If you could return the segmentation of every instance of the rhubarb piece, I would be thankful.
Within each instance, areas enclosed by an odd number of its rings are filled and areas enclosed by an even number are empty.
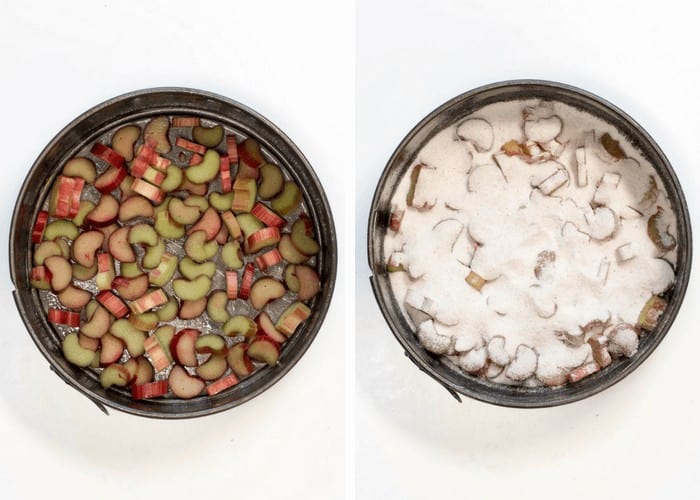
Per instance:
[[[278,215],[273,211],[266,206],[258,202],[254,206],[250,213],[257,218],[267,226],[281,228],[286,225],[286,220]]]
[[[320,289],[320,280],[316,271],[311,267],[303,265],[296,265],[294,272],[298,281],[297,299],[301,301],[305,301],[310,299],[318,293]]]
[[[568,379],[570,383],[574,383],[580,381],[580,380],[597,372],[601,369],[597,362],[592,362],[586,364],[571,371],[568,375]]]
[[[266,227],[250,235],[246,240],[247,253],[251,254],[259,251],[263,248],[276,245],[281,239],[278,227]],[[292,234],[292,241],[294,241],[294,237]],[[308,244],[305,248],[309,248]]]
[[[233,315],[222,327],[222,333],[227,336],[235,336],[242,335],[249,339],[255,335],[257,331],[257,325],[253,320],[246,316],[240,315]]]
[[[43,263],[50,278],[49,282],[52,290],[55,292],[60,292],[70,285],[72,278],[72,268],[68,260],[61,256],[55,255],[46,258]]]
[[[60,303],[65,307],[69,309],[81,309],[92,299],[92,294],[87,291],[70,284],[56,295]]]
[[[61,250],[61,254],[64,258],[69,259],[71,255],[70,248],[70,247],[67,241],[63,238],[58,238],[52,241],[57,244],[60,248]]]
[[[88,214],[95,208],[95,204],[88,200],[79,201],[78,210],[76,214],[72,220],[73,224],[79,227],[83,226],[85,224],[85,220]]]
[[[254,179],[245,179],[237,178],[234,182],[232,187],[233,197],[231,208],[232,211],[237,213],[244,212],[250,212],[254,206],[257,192],[257,185]]]
[[[133,313],[138,314],[145,312],[168,302],[168,297],[162,289],[156,289],[146,293],[146,294],[130,303],[129,307]]]
[[[100,343],[99,339],[94,339],[86,336],[78,332],[78,338],[80,346],[84,348],[84,349],[88,349],[95,352],[99,349]],[[99,362],[99,357],[98,360]],[[93,361],[94,363],[94,358]]]
[[[298,208],[302,200],[302,194],[297,184],[293,181],[285,181],[282,191],[275,197],[271,200],[271,208],[278,214],[282,216],[288,215]]]
[[[296,275],[296,265],[290,264],[285,267],[284,276],[284,281],[286,286],[288,290],[295,293],[299,291],[300,284],[298,279]]]
[[[208,360],[196,368],[195,370],[198,376],[204,380],[211,381],[219,379],[228,369],[228,364],[224,355],[215,355],[217,354],[211,356]]]
[[[502,145],[501,150],[508,156],[525,156],[529,157],[530,153],[526,144],[519,143],[517,140],[510,140]]]
[[[172,118],[172,127],[176,128],[193,127],[200,125],[200,118],[191,116],[176,116]]]
[[[177,137],[175,144],[181,148],[200,155],[204,155],[207,149],[204,145],[197,144],[182,137]]]
[[[118,168],[124,168],[125,163],[125,159],[120,155],[112,149],[105,145],[100,143],[95,143],[91,149],[90,153],[96,157],[101,159],[108,163],[111,167]]]
[[[280,347],[278,343],[265,335],[258,335],[250,343],[246,354],[253,360],[266,363],[270,366],[272,366],[277,363],[280,355]]]
[[[205,382],[198,377],[189,375],[185,369],[177,365],[172,368],[168,378],[168,384],[173,394],[178,397],[184,399],[191,399],[201,394],[205,387]]]
[[[95,164],[87,158],[81,157],[77,157],[67,161],[62,170],[62,175],[69,177],[78,177],[83,179],[87,184],[94,184],[96,177],[96,171]]]
[[[113,134],[111,145],[113,150],[120,155],[127,161],[131,161],[134,156],[134,146],[141,133],[140,127],[133,125],[128,125],[123,127],[122,127]]]
[[[236,217],[233,213],[229,211],[225,211],[220,216],[222,221],[227,228],[231,237],[234,241],[240,238],[242,234],[241,228]]]
[[[239,381],[237,375],[232,373],[215,381],[207,386],[207,393],[209,396],[213,396],[231,387],[236,385]]]
[[[393,210],[390,215],[389,227],[392,231],[397,232],[400,230],[400,226],[405,212],[404,210]]]
[[[247,300],[249,296],[252,284],[253,284],[254,268],[254,263],[248,263],[245,268],[242,276],[240,288],[238,296],[243,300]]]
[[[470,270],[470,271],[465,280],[469,285],[477,291],[480,292],[486,281],[482,276],[475,272]]]
[[[148,269],[153,269],[157,267],[161,262],[165,254],[166,247],[165,246],[165,242],[162,238],[158,238],[157,242],[155,245],[147,247],[142,260],[141,264],[143,268]]]
[[[66,220],[56,220],[47,224],[43,233],[43,239],[47,241],[53,241],[59,238],[66,238],[72,241],[78,236],[79,232],[78,228],[71,222]]]
[[[46,227],[49,215],[47,211],[40,211],[37,216],[37,218],[34,227],[33,227],[31,239],[32,243],[38,243],[42,241],[43,234]]]
[[[136,358],[130,358],[121,364],[127,371],[129,373],[128,384],[131,384],[135,382],[138,369],[138,362]]]
[[[204,275],[201,275],[193,280],[179,279],[173,280],[172,284],[174,292],[180,299],[193,301],[198,300],[204,297],[209,293],[211,286],[211,279]]]
[[[207,241],[206,231],[200,230],[190,234],[184,244],[185,253],[193,260],[200,263],[211,259],[217,254],[219,246],[215,240]]]
[[[591,348],[591,352],[594,360],[602,369],[608,366],[612,363],[612,358],[607,348],[607,337],[600,335],[588,339],[587,342]]]
[[[223,290],[216,290],[209,295],[207,302],[206,308],[208,316],[214,321],[220,323],[225,323],[230,317],[229,313],[227,312],[226,307],[228,300],[227,292]],[[228,282],[228,275],[227,280]]]
[[[151,145],[157,152],[162,154],[170,152],[171,145],[168,139],[168,131],[170,124],[169,119],[164,116],[160,116],[153,119],[145,126],[143,134],[145,144]]]
[[[282,257],[276,247],[266,252],[255,258],[256,264],[261,271],[264,271],[271,267],[276,265],[282,262]],[[222,258],[223,256],[223,249],[222,251]]]
[[[276,165],[269,163],[265,163],[259,168],[260,177],[262,178],[258,189],[258,196],[262,199],[267,200],[272,198],[279,194],[282,190],[284,185],[284,178],[281,169]]]
[[[153,335],[158,341],[158,342],[163,349],[169,361],[172,362],[173,358],[172,354],[170,350],[170,345],[173,338],[175,334],[175,328],[171,325],[164,325],[156,330]]]
[[[281,344],[287,341],[287,337],[276,329],[273,322],[269,316],[266,312],[262,312],[255,318],[255,322],[258,328],[258,332],[261,332],[271,338],[276,342]]]
[[[152,184],[140,178],[135,178],[132,184],[131,188],[134,192],[139,194],[150,200],[155,203],[159,203],[163,201],[164,193],[159,187]]]
[[[208,199],[204,196],[196,195],[190,195],[183,200],[185,205],[198,208],[200,214],[204,213],[210,206]]]
[[[458,357],[457,364],[464,372],[471,374],[478,374],[485,368],[487,361],[487,349],[483,347],[472,349],[462,354]]]
[[[129,309],[123,301],[109,290],[101,290],[95,297],[98,302],[108,310],[111,314],[117,318],[122,318],[128,314]]]
[[[317,242],[307,234],[305,220],[299,219],[292,225],[291,239],[292,243],[297,250],[305,255],[310,256],[315,255],[321,250]]]
[[[159,372],[170,366],[171,361],[165,350],[156,336],[154,335],[147,338],[144,342],[144,348],[155,370]]]
[[[257,141],[251,138],[246,138],[238,147],[238,153],[240,161],[252,168],[259,168],[265,161],[260,149],[260,147]]]
[[[280,254],[284,260],[291,264],[300,264],[306,262],[310,257],[300,252],[292,242],[291,236],[288,234],[282,234],[278,247]]]
[[[112,364],[104,368],[100,376],[100,382],[103,388],[107,389],[113,386],[124,387],[129,383],[131,376],[127,368],[118,364]]]
[[[603,206],[594,208],[592,215],[587,215],[588,229],[588,233],[591,238],[600,241],[606,241],[613,238],[618,228],[618,223],[616,214],[610,208]]]
[[[176,298],[170,297],[163,307],[155,311],[161,322],[170,321],[176,317],[179,309],[179,304]]]
[[[102,195],[97,205],[86,217],[86,223],[92,227],[103,227],[114,223],[117,219],[119,211],[119,202],[112,195],[107,193]]]
[[[206,307],[207,301],[206,297],[195,300],[183,300],[178,309],[175,315],[176,316],[183,320],[187,320],[197,318],[203,313]]]
[[[200,334],[199,330],[191,329],[183,329],[176,333],[172,338],[170,345],[170,351],[175,362],[185,366],[195,366],[198,364],[195,350],[195,343]]]
[[[165,380],[158,380],[160,381],[149,382],[137,385],[132,385],[131,390],[132,398],[135,400],[151,399],[166,395],[168,392],[168,382]]]
[[[93,230],[81,233],[75,240],[71,248],[73,258],[76,262],[85,267],[92,267],[95,262],[97,249],[101,248],[104,239],[104,235],[98,231]]]
[[[259,168],[254,168],[239,160],[238,170],[236,175],[236,179],[248,179],[257,180],[259,177],[260,171],[259,173]]]
[[[134,263],[136,260],[136,256],[131,246],[130,246],[128,238],[130,229],[129,227],[123,227],[118,229],[110,235],[108,242],[109,253],[117,260],[123,263]]]
[[[198,337],[195,342],[195,351],[199,354],[211,354],[219,356],[227,354],[227,347],[224,338],[216,334],[205,334]]]
[[[162,210],[156,210],[154,220],[155,231],[164,238],[173,239],[178,239],[184,236],[185,232],[184,226],[176,222],[171,218],[170,213],[166,208]]]
[[[544,250],[537,255],[535,268],[534,269],[534,275],[539,280],[548,280],[552,279],[554,270],[554,265],[556,261],[556,255],[554,251]]]
[[[640,313],[638,320],[638,324],[643,330],[651,331],[656,327],[660,318],[668,305],[667,300],[655,295],[648,300]]]
[[[100,366],[107,366],[117,362],[122,357],[125,346],[124,342],[120,339],[111,334],[107,333],[100,339],[101,347],[99,354],[99,362]]]
[[[179,271],[187,280],[193,280],[201,275],[205,275],[210,278],[213,278],[216,270],[216,264],[210,261],[199,264],[188,257],[184,257],[179,263]]]
[[[234,271],[226,271],[226,293],[228,299],[234,300],[238,298],[238,274]]]
[[[139,245],[144,245],[152,247],[157,245],[159,241],[158,234],[152,226],[143,223],[141,224],[136,224],[130,228],[128,240],[130,244]]]
[[[209,194],[209,199],[212,207],[221,212],[225,212],[230,209],[234,198],[234,193],[230,192],[225,194],[215,192]]]
[[[104,240],[103,238],[103,243],[101,249],[104,253],[109,251],[109,239],[113,233],[119,229],[119,225],[114,223],[107,226],[98,228],[96,229],[103,234]]]
[[[155,286],[162,287],[168,283],[177,269],[178,263],[177,257],[171,254],[164,253],[161,257],[159,264],[148,273],[148,281]]]
[[[128,319],[129,323],[135,328],[143,332],[149,332],[157,327],[159,320],[158,315],[154,312],[147,312],[140,314],[131,314]]]
[[[224,135],[224,130],[221,125],[217,125],[210,128],[199,126],[195,126],[192,131],[193,140],[200,144],[209,148],[213,148],[217,146],[222,142]]]
[[[288,337],[292,335],[296,330],[298,326],[310,316],[311,312],[309,308],[301,302],[295,302],[288,307],[281,315],[275,325],[276,329],[284,334]]]
[[[50,323],[58,325],[65,325],[71,327],[78,327],[80,324],[80,314],[76,312],[68,311],[63,310],[55,308],[49,308],[47,318]]]
[[[524,344],[519,344],[516,349],[515,357],[506,369],[505,376],[514,381],[523,381],[532,376],[536,371],[538,360],[538,355],[532,348]]]
[[[53,185],[49,200],[49,208],[48,212],[50,216],[60,218],[69,218],[73,216],[70,215],[71,204],[75,187],[74,182],[76,179],[62,175],[59,175]]]
[[[282,297],[286,293],[286,289],[282,283],[273,278],[264,277],[255,281],[252,286],[250,292],[250,302],[253,307],[259,310],[263,308],[267,303]]]
[[[206,236],[207,241],[214,239],[221,227],[221,219],[215,208],[210,207],[204,212],[196,223],[192,226],[188,232],[190,235],[198,231],[204,231]]]
[[[240,377],[245,377],[254,372],[254,366],[247,355],[248,344],[244,343],[239,343],[231,347],[228,352],[226,358],[229,365],[235,374]]]
[[[165,177],[160,185],[161,191],[166,192],[170,192],[175,190],[181,185],[183,178],[183,174],[182,170],[178,167],[174,165],[171,165],[166,168]]]
[[[138,362],[136,377],[132,384],[140,386],[144,384],[149,383],[153,380],[154,374],[154,370],[152,366],[147,359],[141,357],[137,358]]]
[[[606,132],[601,136],[600,141],[601,144],[605,150],[614,160],[618,160],[625,159],[627,156],[617,140],[613,139],[610,134]]]
[[[137,262],[122,262],[120,266],[120,276],[127,278],[132,278],[142,275],[143,271]]]
[[[94,184],[95,188],[103,194],[108,194],[118,188],[127,175],[127,170],[123,167],[110,167],[96,179]]]
[[[186,178],[191,182],[197,184],[202,184],[213,180],[219,172],[220,166],[220,156],[215,150],[211,149],[206,151],[203,157],[202,162],[197,165],[189,166],[185,171]]]
[[[117,319],[110,327],[109,332],[114,336],[124,341],[127,350],[132,357],[142,356],[145,352],[144,343],[146,337],[145,333],[135,327],[126,319]]]
[[[665,253],[676,247],[676,241],[673,235],[669,232],[670,224],[666,224],[664,228],[665,221],[663,216],[664,212],[662,208],[658,205],[656,213],[650,216],[647,226],[647,233],[649,238],[661,252]]]
[[[433,320],[428,319],[419,324],[416,334],[418,339],[425,348],[427,350],[435,354],[446,354],[451,344],[451,338],[441,334],[436,330]]]
[[[62,249],[57,242],[53,241],[44,241],[39,244],[35,249],[33,253],[33,262],[35,266],[39,266],[43,265],[44,261],[47,257],[54,256],[63,256]]]
[[[526,138],[539,144],[546,144],[555,139],[561,132],[563,124],[561,118],[556,115],[552,115],[554,116],[531,119],[529,118],[524,121],[524,131]]]
[[[550,195],[563,186],[569,181],[569,177],[566,169],[562,168],[557,170],[549,176],[537,184],[537,188],[541,191],[546,195]]]
[[[228,230],[225,225],[221,225],[221,227],[219,231],[214,238],[214,242],[215,241],[220,245],[224,245],[228,240],[229,235]]]
[[[131,221],[139,217],[146,217],[148,218],[153,217],[154,212],[153,207],[149,201],[141,196],[132,196],[121,204],[118,214],[118,220],[121,222]]]
[[[80,325],[80,332],[88,337],[98,339],[103,337],[109,330],[112,319],[109,312],[105,308],[98,306],[92,315],[88,315],[89,321]]]
[[[244,239],[246,239],[252,234],[259,230],[264,228],[264,224],[254,216],[248,213],[237,215],[236,219],[239,225],[242,234]]]
[[[50,273],[44,265],[33,267],[30,273],[30,282],[33,287],[42,290],[50,290],[51,288],[50,281],[51,277]]]
[[[97,272],[95,276],[95,281],[99,290],[107,290],[111,289],[111,285],[115,277],[115,270],[113,260],[111,255],[106,253],[97,253]]]
[[[586,187],[588,184],[588,168],[586,156],[586,151],[585,147],[578,147],[575,152],[575,156],[577,167],[577,173],[576,178],[578,187]]]
[[[489,341],[487,345],[487,353],[489,357],[495,364],[503,366],[510,364],[511,359],[505,347],[505,337],[501,336],[494,336]]]
[[[457,125],[457,135],[459,139],[473,144],[476,149],[481,152],[488,151],[492,148],[494,139],[493,129],[490,123],[484,119],[476,118],[470,118]]]

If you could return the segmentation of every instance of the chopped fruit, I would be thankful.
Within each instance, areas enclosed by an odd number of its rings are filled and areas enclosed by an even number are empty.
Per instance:
[[[129,358],[128,360],[121,364],[129,373],[128,385],[134,383],[136,379],[136,375],[138,368],[138,362],[136,358]]]
[[[155,203],[159,203],[162,202],[164,196],[164,192],[158,187],[142,179],[136,178],[133,182],[131,188],[134,192],[139,194],[150,200]]]
[[[116,168],[124,168],[125,163],[125,159],[120,155],[106,145],[99,143],[95,143],[91,149],[90,153],[95,156],[105,161],[113,167]]]
[[[465,279],[465,280],[469,285],[477,291],[481,291],[481,287],[482,288],[486,282],[481,276],[473,271],[471,271]]]
[[[199,317],[203,313],[206,308],[207,301],[206,297],[202,297],[202,298],[194,300],[183,300],[180,306],[178,314],[179,318],[184,320],[193,319]]]
[[[277,248],[268,251],[259,256],[255,260],[256,264],[262,272],[269,268],[282,262],[282,258],[280,253]],[[223,250],[222,252],[222,258],[223,256]]]
[[[50,282],[51,276],[50,272],[46,268],[44,265],[33,267],[30,273],[30,282],[33,287],[42,290],[50,290],[51,288]]]
[[[100,375],[100,382],[103,388],[107,389],[113,386],[123,387],[128,385],[131,375],[128,370],[124,366],[117,364],[111,364],[105,368]]]
[[[146,250],[142,259],[141,265],[145,269],[153,269],[159,265],[165,253],[165,242],[162,238],[158,238],[156,245],[146,247]]]
[[[591,348],[592,355],[595,362],[602,368],[609,366],[612,362],[612,358],[607,348],[607,338],[601,335],[600,336],[590,337],[587,341]]]
[[[225,323],[230,317],[230,316],[226,309],[226,306],[228,299],[227,291],[222,290],[218,290],[211,293],[208,298],[206,308],[208,316],[214,321],[220,323]],[[227,276],[227,290],[228,288],[228,274]]]
[[[578,187],[586,187],[588,184],[588,166],[586,162],[586,151],[585,147],[580,147],[575,150],[575,155],[577,167],[577,183]]]
[[[236,173],[236,179],[247,179],[258,180],[260,172],[258,168],[254,168],[239,160],[237,175]]]
[[[267,303],[282,297],[286,293],[286,289],[282,283],[273,278],[265,277],[259,279],[253,283],[250,292],[250,302],[253,307],[259,310],[263,308]]]
[[[195,126],[192,131],[192,138],[198,143],[209,148],[213,148],[219,145],[223,139],[224,135],[224,130],[221,125],[217,125],[209,128],[201,126]]]
[[[136,314],[140,314],[147,311],[164,304],[168,301],[168,297],[162,289],[156,289],[147,293],[138,299],[131,302],[129,306],[132,312]]]
[[[155,286],[163,287],[170,281],[178,267],[178,261],[177,257],[171,254],[164,253],[161,258],[160,263],[148,273],[148,281]]]
[[[310,258],[298,250],[292,242],[291,236],[288,234],[282,234],[278,247],[278,249],[280,254],[284,260],[291,264],[300,264],[305,262]]]
[[[280,235],[278,227],[266,227],[252,234],[246,239],[247,253],[251,254],[256,253],[260,250],[266,247],[276,245],[280,240]]]
[[[55,255],[46,258],[44,261],[44,266],[50,278],[49,282],[52,290],[55,292],[60,292],[70,285],[72,278],[72,267],[68,260],[61,256]]]
[[[270,163],[266,163],[260,167],[259,172],[262,179],[258,189],[258,196],[262,199],[267,200],[272,198],[279,194],[282,190],[284,185],[284,178],[281,169],[275,165]]]
[[[502,145],[501,150],[508,156],[531,156],[528,149],[526,144],[522,144],[515,140],[510,140]]]
[[[297,250],[305,255],[311,256],[316,254],[321,250],[317,242],[307,234],[305,222],[300,218],[292,225],[291,239],[292,243]]]
[[[673,235],[669,231],[670,225],[668,224],[664,227],[663,209],[659,206],[655,214],[651,215],[648,221],[647,228],[647,233],[649,238],[660,251],[666,253],[676,247],[676,241]]]
[[[140,385],[151,382],[154,376],[154,370],[152,366],[146,358],[141,357],[137,358],[138,362],[136,377],[132,384]]]
[[[175,365],[171,371],[168,378],[168,384],[173,394],[178,397],[184,399],[191,399],[201,394],[205,387],[205,382],[198,377],[189,375],[183,367]]]
[[[170,350],[170,344],[175,334],[175,328],[171,325],[165,325],[158,328],[154,333],[154,335],[163,349],[168,359],[172,362],[173,358],[172,354]]]
[[[227,298],[233,300],[238,299],[238,274],[234,271],[226,271],[226,290]]]
[[[184,257],[179,263],[179,272],[187,279],[192,280],[201,275],[205,275],[210,278],[213,278],[216,270],[216,264],[210,261],[202,263],[197,263],[188,257]]]
[[[154,225],[155,231],[164,238],[173,239],[178,239],[185,235],[185,229],[183,225],[177,223],[171,218],[168,210],[164,209],[155,211]]]
[[[299,285],[297,293],[298,300],[304,301],[308,300],[315,296],[320,291],[320,280],[318,275],[315,270],[308,266],[302,265],[297,265],[295,268],[296,277]]]
[[[141,196],[132,196],[121,204],[118,214],[118,220],[121,222],[130,221],[139,217],[153,217],[153,207],[149,201]]]
[[[157,245],[159,240],[157,233],[152,226],[142,223],[130,227],[128,239],[130,244],[139,245],[146,245],[152,247]]]
[[[234,196],[234,192],[229,192],[225,194],[221,194],[216,192],[212,192],[209,196],[209,199],[212,207],[221,212],[225,212],[230,210],[233,200]]]
[[[97,205],[86,217],[86,223],[92,227],[103,227],[114,223],[117,219],[119,211],[119,202],[112,195],[107,193],[102,195]]]
[[[607,153],[615,160],[619,160],[624,159],[627,157],[624,151],[617,140],[613,139],[609,133],[604,133],[600,139],[601,144]]]
[[[111,255],[106,253],[97,253],[97,272],[95,278],[96,284],[99,290],[107,290],[111,289],[111,285],[115,277],[115,272],[114,263]]]
[[[196,366],[198,363],[195,350],[195,343],[200,334],[199,330],[193,329],[183,329],[174,335],[170,343],[170,351],[175,362],[185,366]]]
[[[31,239],[32,243],[38,243],[42,241],[43,234],[46,227],[49,215],[47,211],[40,211],[37,216],[37,218],[34,227],[33,227]]]
[[[298,292],[300,284],[298,279],[296,275],[296,265],[292,264],[286,266],[284,273],[284,279],[287,289],[295,293]]]
[[[258,331],[263,333],[271,338],[280,344],[286,342],[287,337],[276,329],[273,322],[269,316],[266,312],[262,312],[254,319],[258,327]]]
[[[204,145],[197,144],[186,139],[182,137],[178,137],[175,142],[176,146],[198,154],[200,155],[204,155],[207,149]]]
[[[114,133],[111,144],[113,150],[120,155],[127,161],[131,161],[134,156],[134,146],[141,133],[140,127],[133,125],[128,125],[121,128]]]
[[[200,230],[190,234],[184,244],[184,249],[187,256],[197,262],[203,262],[213,258],[217,253],[219,246],[215,240],[207,241],[206,231]]]
[[[271,366],[275,364],[278,360],[280,355],[280,349],[279,344],[266,335],[258,335],[250,342],[247,352],[249,357],[254,360],[266,363]]]
[[[300,324],[310,316],[311,312],[309,308],[304,304],[300,302],[296,302],[292,304],[283,312],[275,325],[276,329],[288,337],[292,335]]]
[[[188,232],[190,235],[197,231],[204,231],[207,241],[214,239],[221,227],[221,218],[215,209],[210,207],[204,212],[196,223],[192,226]]]
[[[79,232],[78,228],[71,222],[66,220],[56,220],[47,224],[43,233],[43,239],[47,241],[52,241],[61,238],[66,238],[69,240],[73,240],[78,236]]]
[[[104,236],[101,232],[93,230],[81,233],[75,240],[71,248],[72,258],[79,264],[85,267],[91,267],[95,262],[97,250],[103,246]]]
[[[80,326],[80,332],[85,335],[92,338],[101,338],[108,332],[111,325],[112,319],[109,312],[101,306],[98,306],[95,310],[93,314],[88,316],[89,320],[81,325]]]
[[[239,160],[238,149],[238,145],[235,136],[229,134],[226,138],[227,154],[230,160],[230,164],[236,164]]]
[[[62,170],[62,175],[70,177],[79,177],[89,184],[94,184],[96,177],[96,171],[95,164],[87,158],[81,157],[77,157],[67,161]]]
[[[154,335],[147,338],[144,342],[144,346],[146,353],[150,359],[156,371],[161,371],[168,367],[171,362],[165,352],[157,337]]]
[[[245,179],[237,178],[234,182],[232,188],[234,195],[231,207],[232,212],[250,212],[255,204],[257,189],[257,185],[255,179]]]
[[[214,354],[206,361],[195,369],[196,372],[199,377],[207,381],[212,381],[218,379],[225,373],[228,368],[228,366],[225,355],[218,355]]]
[[[220,156],[215,150],[211,149],[206,151],[201,162],[197,165],[189,166],[185,171],[186,179],[195,184],[201,184],[209,182],[215,179],[220,169]]]
[[[98,302],[108,310],[111,314],[117,318],[122,318],[128,314],[129,309],[121,299],[108,290],[101,290],[95,297]]]
[[[136,255],[129,243],[129,235],[130,227],[121,227],[111,234],[108,240],[108,249],[113,258],[123,263],[134,263],[136,260]]]
[[[129,323],[137,329],[145,332],[149,332],[155,328],[158,324],[159,320],[158,315],[154,312],[148,312],[140,314],[131,314],[128,319]]]
[[[124,342],[120,339],[109,333],[106,334],[100,338],[101,346],[99,353],[100,357],[99,362],[100,366],[107,366],[118,361],[122,357],[125,346]]]
[[[533,141],[539,144],[546,144],[555,139],[561,132],[563,124],[561,119],[559,116],[553,115],[553,116],[537,118],[529,117],[524,121],[524,132],[526,137],[531,141]]]
[[[667,300],[655,295],[648,300],[642,310],[639,316],[638,323],[641,328],[648,331],[653,330],[657,325],[660,318],[668,305]]]
[[[273,211],[261,203],[257,202],[253,208],[250,213],[257,218],[266,225],[269,226],[279,228],[286,226],[286,220],[278,215]]]
[[[195,346],[195,351],[199,354],[209,354],[222,355],[227,352],[227,347],[224,338],[216,334],[204,334],[206,335],[201,335],[196,339]]]
[[[404,215],[404,210],[397,210],[390,213],[389,227],[392,231],[397,232],[400,230],[400,226]]]
[[[110,333],[114,336],[124,341],[127,350],[132,357],[140,356],[144,354],[145,352],[144,344],[146,337],[145,333],[135,327],[125,319],[117,319],[110,327]]]
[[[245,240],[251,235],[259,230],[264,228],[264,224],[258,219],[251,214],[247,213],[239,214],[236,218],[240,228],[242,234]]]
[[[251,374],[255,369],[253,364],[247,355],[248,343],[239,343],[230,348],[226,357],[228,363],[234,373],[240,377],[245,377]]]
[[[196,117],[188,116],[176,116],[172,118],[172,127],[176,128],[185,127],[194,127],[200,125],[200,118]]]
[[[574,383],[599,371],[600,367],[598,363],[592,362],[575,369],[568,374],[568,378],[569,382]]]
[[[217,394],[231,387],[236,385],[239,381],[236,375],[232,373],[224,377],[223,377],[207,386],[207,394],[210,396]]]
[[[143,271],[137,262],[125,262],[127,263],[122,262],[120,266],[120,276],[127,278],[133,278],[142,275]]]
[[[162,396],[168,394],[168,382],[165,380],[158,380],[160,381],[148,382],[143,384],[131,386],[131,390],[132,398],[136,400],[150,399]]]
[[[100,345],[99,339],[95,339],[91,338],[80,333],[78,334],[79,342],[80,346],[86,349],[90,349],[91,351],[95,352],[99,349]]]
[[[180,299],[193,301],[198,300],[206,296],[209,292],[211,288],[211,279],[203,274],[193,280],[179,279],[173,280],[172,284],[174,292]]]
[[[104,194],[108,194],[118,188],[127,175],[127,170],[123,167],[110,167],[96,179],[94,186],[99,191]]]
[[[53,308],[49,308],[48,313],[48,321],[53,324],[61,325],[65,325],[71,327],[78,327],[80,324],[80,313]]]
[[[182,169],[175,165],[171,165],[167,167],[166,166],[165,177],[160,185],[160,189],[165,192],[171,192],[177,189],[181,185],[183,178],[183,174]]]
[[[302,199],[302,194],[297,184],[293,181],[285,181],[281,192],[271,200],[271,208],[279,215],[284,216],[288,215],[298,208]]]
[[[457,135],[459,139],[473,144],[478,151],[482,152],[490,150],[493,145],[494,137],[493,128],[489,122],[480,118],[470,118],[457,125]]]
[[[57,297],[61,305],[69,309],[81,309],[92,299],[92,294],[86,290],[77,287],[71,284],[69,284],[66,288],[57,294]]]
[[[172,297],[168,299],[165,305],[159,309],[155,311],[160,321],[164,322],[173,320],[177,315],[179,308],[179,304],[176,298]]]
[[[144,143],[154,148],[159,153],[167,153],[171,150],[171,145],[168,139],[168,131],[170,124],[168,117],[161,116],[153,119],[146,125],[143,133]]]
[[[239,298],[243,300],[247,300],[248,299],[253,281],[254,271],[254,263],[248,263],[245,268],[244,271],[239,292]]]
[[[228,241],[228,237],[229,235],[228,230],[225,225],[222,225],[219,231],[215,237],[214,239],[219,245],[223,245],[224,244]]]
[[[82,281],[86,281],[92,279],[96,275],[97,271],[97,262],[90,268],[86,268],[78,264],[74,263],[72,266],[72,271],[73,279]]]
[[[221,219],[227,228],[231,237],[234,241],[240,238],[242,234],[240,226],[236,217],[232,212],[226,211],[221,214]]]
[[[53,241],[46,241],[39,243],[35,248],[33,256],[33,261],[34,265],[39,266],[43,265],[45,259],[51,256],[63,256],[63,252],[61,247],[57,242]]]
[[[259,168],[265,161],[260,149],[259,143],[251,138],[247,138],[239,145],[238,150],[240,161],[253,168]]]
[[[240,315],[235,315],[228,320],[222,327],[222,332],[228,336],[235,336],[242,335],[249,339],[255,335],[257,331],[257,325],[253,320],[246,316]]]

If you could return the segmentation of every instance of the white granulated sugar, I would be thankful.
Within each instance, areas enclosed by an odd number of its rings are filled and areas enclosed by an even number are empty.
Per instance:
[[[657,320],[656,309],[645,316],[646,304],[673,286],[676,257],[676,220],[660,178],[647,160],[611,125],[560,102],[509,101],[490,105],[436,133],[422,149],[397,187],[391,209],[404,212],[398,231],[389,230],[384,243],[394,293],[415,325],[418,338],[426,349],[449,360],[448,366],[502,383],[551,386],[578,380],[599,370],[590,346],[604,350],[596,358],[631,356],[637,351],[641,331],[654,328],[647,319]],[[418,169],[415,184],[411,180],[414,169]]]

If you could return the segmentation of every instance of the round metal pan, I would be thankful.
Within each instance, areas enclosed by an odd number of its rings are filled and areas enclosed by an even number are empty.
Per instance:
[[[598,96],[568,85],[540,80],[520,80],[502,82],[480,87],[453,98],[432,112],[413,128],[399,145],[387,163],[376,189],[370,211],[368,230],[368,256],[371,273],[371,284],[378,304],[392,332],[404,349],[407,356],[423,371],[440,383],[459,401],[461,394],[486,402],[504,406],[530,408],[555,406],[580,400],[595,394],[615,384],[631,373],[652,353],[668,332],[680,308],[689,280],[692,257],[691,227],[687,204],[677,178],[669,162],[657,144],[642,127],[623,111]],[[383,249],[383,240],[388,228],[390,212],[390,202],[396,187],[421,149],[435,134],[488,104],[498,102],[533,98],[559,101],[592,114],[617,127],[652,164],[661,178],[677,217],[677,229],[678,253],[675,285],[664,295],[669,304],[655,331],[642,337],[638,352],[632,357],[617,361],[605,369],[576,383],[554,388],[531,388],[499,384],[467,375],[449,368],[435,356],[425,350],[415,336],[415,327],[404,315],[392,292]]]
[[[336,237],[331,210],[322,187],[310,164],[293,142],[269,120],[236,101],[208,92],[186,88],[156,88],[132,92],[102,103],[81,115],[63,129],[46,147],[33,164],[19,193],[12,220],[9,242],[10,270],[15,289],[13,294],[18,309],[30,335],[55,372],[67,383],[91,399],[104,413],[107,407],[146,417],[173,419],[205,416],[237,406],[260,394],[281,379],[304,354],[320,329],[330,303],[335,283],[337,263]],[[260,369],[237,385],[214,396],[200,396],[191,400],[168,398],[134,401],[126,389],[102,389],[95,371],[77,368],[66,361],[61,353],[60,334],[48,321],[38,292],[31,287],[29,278],[32,251],[31,232],[35,219],[64,163],[109,130],[124,124],[156,116],[177,114],[195,116],[219,123],[241,137],[253,137],[259,142],[264,153],[278,162],[287,176],[298,183],[303,193],[305,208],[313,220],[315,233],[321,248],[316,260],[323,290],[308,304],[313,313],[283,347],[279,361],[275,366]]]

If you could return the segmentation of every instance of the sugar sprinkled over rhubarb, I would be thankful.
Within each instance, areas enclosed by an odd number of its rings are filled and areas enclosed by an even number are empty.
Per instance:
[[[387,232],[384,245],[393,293],[416,328],[417,336],[427,349],[444,356],[450,366],[503,383],[533,385],[561,385],[572,371],[594,361],[589,340],[592,336],[606,337],[600,344],[614,356],[632,356],[638,347],[632,336],[643,332],[639,317],[648,301],[673,286],[676,255],[676,220],[661,180],[647,159],[614,127],[589,114],[561,103],[530,100],[492,103],[435,134],[419,152],[392,197],[392,213],[403,213],[398,226]],[[596,372],[588,367],[567,378],[572,381]]]

